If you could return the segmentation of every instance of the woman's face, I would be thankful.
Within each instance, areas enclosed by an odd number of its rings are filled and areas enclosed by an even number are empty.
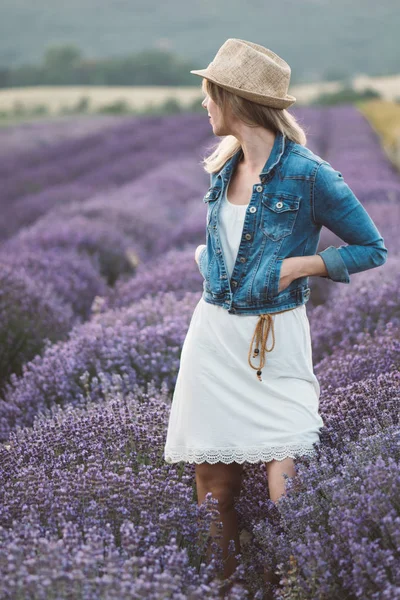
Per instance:
[[[213,126],[217,123],[218,117],[219,109],[215,102],[211,99],[211,97],[206,94],[205,98],[202,102],[202,106],[207,110],[208,115],[211,125]]]
[[[213,129],[214,134],[218,136],[228,135],[229,133],[227,126],[226,118],[224,118],[221,110],[218,106],[207,93],[203,84],[203,93],[206,95],[201,104],[207,112],[210,123]]]

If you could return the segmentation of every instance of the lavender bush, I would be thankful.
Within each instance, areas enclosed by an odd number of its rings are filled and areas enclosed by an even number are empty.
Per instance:
[[[42,350],[46,339],[51,342],[65,338],[66,334],[73,324],[73,313],[71,307],[58,297],[53,288],[42,282],[37,282],[29,276],[23,268],[14,268],[5,264],[0,264],[0,391],[4,388],[8,379],[12,373],[20,375],[24,363],[30,360]]]
[[[355,469],[384,455],[384,461],[398,458],[398,440],[400,387],[400,376],[398,372],[384,374],[331,391],[321,390],[321,414],[325,423],[321,433],[321,443],[317,445],[314,457],[300,457],[295,460],[296,478],[286,479],[288,493],[275,504],[268,499],[265,468],[257,464],[246,465],[241,494],[237,507],[239,515],[239,527],[247,531],[247,537],[242,547],[242,562],[249,584],[254,591],[263,585],[260,574],[264,564],[271,570],[280,571],[282,589],[275,591],[275,598],[281,600],[293,597],[304,599],[353,597],[358,598],[372,597],[372,589],[380,597],[389,597],[394,591],[400,557],[398,551],[394,551],[389,578],[370,582],[365,579],[358,593],[350,594],[347,581],[338,565],[343,565],[343,570],[364,569],[367,563],[355,562],[354,552],[349,553],[349,545],[358,544],[363,534],[355,530],[350,538],[344,537],[329,526],[331,514],[346,514],[352,505],[351,496],[363,495],[365,479],[355,476],[351,490],[351,476],[346,474],[348,464],[354,462]],[[388,503],[396,507],[391,517],[391,528],[394,538],[399,535],[399,507],[395,504],[396,492],[395,485],[384,506],[379,508],[371,525],[374,535],[369,537],[377,548],[387,546],[387,539],[383,530],[374,527]],[[331,494],[342,492],[344,477],[349,484],[341,499],[339,511]],[[370,483],[379,492],[382,479]],[[369,515],[359,519],[368,527]],[[346,492],[349,497],[349,504],[346,508]],[[322,567],[327,572],[321,577]],[[390,486],[392,472],[387,481]],[[355,504],[354,517],[358,513]],[[322,550],[327,543],[327,552]]]
[[[94,258],[72,250],[67,250],[59,247],[47,249],[34,249],[28,246],[21,246],[17,252],[10,253],[0,249],[0,261],[13,269],[22,268],[38,286],[45,285],[53,289],[54,297],[60,297],[64,304],[70,305],[77,321],[82,321],[89,318],[91,306],[95,297],[107,294],[108,286],[100,274],[101,268]]]
[[[390,321],[383,326],[382,330],[376,331],[372,334],[367,331],[358,334],[356,344],[348,346],[341,346],[333,350],[331,354],[318,362],[314,367],[314,371],[318,378],[321,388],[341,387],[357,381],[362,381],[368,378],[373,372],[375,376],[389,371],[400,372],[400,325]]]
[[[183,587],[174,589],[211,594],[216,590],[215,569],[202,565],[206,528],[193,497],[193,465],[165,465],[162,454],[170,397],[165,385],[159,397],[152,383],[147,394],[135,385],[131,394],[124,394],[121,377],[115,377],[103,402],[88,403],[84,410],[71,406],[63,410],[56,406],[35,420],[33,429],[17,429],[10,437],[0,460],[0,537],[2,550],[0,568],[6,569],[11,559],[16,564],[11,572],[6,570],[5,585],[39,592],[50,580],[62,595],[66,566],[78,575],[70,581],[78,597],[90,598],[108,591],[107,584],[115,583],[117,588],[137,592],[135,585],[145,586],[150,597],[162,598],[171,568]],[[370,417],[353,420],[350,415],[338,423],[338,415],[345,415],[343,408],[335,413],[327,406],[325,440],[315,457],[297,460],[297,478],[289,481],[287,496],[280,499],[278,507],[273,507],[268,499],[263,465],[250,465],[238,505],[241,525],[252,530],[252,544],[243,544],[242,556],[252,597],[262,598],[262,567],[265,562],[280,569],[283,587],[278,598],[297,594],[299,598],[341,597],[351,592],[357,597],[367,597],[373,592],[388,595],[396,590],[398,557],[394,544],[398,531],[397,485],[399,376],[391,375],[368,382],[374,389],[362,390],[358,384],[337,391],[338,401],[349,406],[350,397],[357,417],[366,398],[375,398],[380,391],[382,397],[365,411]],[[36,578],[32,579],[22,574],[33,554]],[[365,559],[375,567],[372,578],[364,575]],[[102,578],[98,578],[99,548],[102,548]],[[369,541],[360,554],[357,550],[366,534]],[[389,572],[382,570],[382,556],[388,558]],[[83,563],[74,563],[73,552],[79,551]],[[172,537],[177,541],[176,547],[165,546]],[[125,588],[114,580],[122,574]],[[137,565],[129,577],[127,566]],[[171,549],[173,564],[166,560]],[[159,574],[152,583],[147,576]],[[23,537],[28,523],[30,534]],[[40,548],[42,560],[35,558]],[[86,585],[80,588],[84,574]],[[367,482],[370,496],[364,491]]]
[[[314,361],[317,362],[325,356],[330,355],[335,348],[340,347],[348,348],[358,340],[359,334],[365,331],[372,333],[390,321],[396,324],[400,323],[400,306],[398,301],[400,289],[400,259],[396,256],[388,258],[387,262],[381,267],[352,275],[352,280],[350,284],[338,284],[327,302],[323,305],[315,307],[309,314],[311,329]]]
[[[195,304],[200,298],[199,294],[189,292],[178,302],[173,293],[160,294],[155,298],[146,298],[126,309],[110,311],[94,316],[91,322],[76,326],[70,332],[67,341],[47,346],[42,355],[24,365],[23,377],[18,378],[13,376],[0,401],[0,438],[5,441],[11,429],[18,425],[31,425],[36,413],[57,404],[85,405],[89,401],[99,401],[103,398],[108,385],[114,375],[122,375],[126,392],[136,383],[143,384],[152,380],[160,386],[164,381],[170,390],[174,387],[179,366],[179,359],[183,342]]]
[[[3,244],[2,249],[5,254],[21,253],[21,251],[34,253],[38,251],[59,250],[71,250],[82,253],[94,258],[95,264],[99,265],[100,273],[106,280],[109,285],[113,285],[121,273],[134,272],[134,266],[130,257],[130,253],[135,254],[132,241],[116,229],[106,223],[77,216],[65,222],[60,219],[53,220],[50,214],[28,228],[22,230],[12,238]]]
[[[0,594],[2,598],[41,597],[51,591],[52,596],[88,599],[103,598],[140,597],[159,599],[167,597],[218,598],[218,583],[215,564],[206,566],[203,560],[204,546],[212,515],[206,502],[199,509],[193,499],[192,476],[162,462],[163,434],[168,416],[167,389],[158,392],[150,385],[147,390],[137,387],[127,395],[123,395],[116,380],[112,395],[100,404],[90,404],[83,410],[71,407],[64,411],[54,408],[48,418],[38,418],[33,429],[24,429],[12,434],[6,449],[2,448],[0,464]],[[242,586],[238,586],[231,600],[245,597]]]
[[[141,260],[153,259],[170,248],[178,245],[177,234],[180,230],[182,222],[196,223],[196,212],[194,207],[198,206],[198,200],[204,187],[204,178],[199,176],[197,160],[191,157],[171,160],[158,167],[151,170],[133,182],[120,187],[113,192],[99,193],[84,202],[71,202],[66,206],[55,209],[48,215],[54,221],[59,220],[65,223],[72,219],[82,218],[101,223],[130,237]],[[186,234],[186,239],[193,243],[193,239]],[[202,226],[202,236],[204,236],[204,226]],[[205,215],[204,204],[201,208]]]
[[[112,308],[124,308],[147,296],[155,297],[162,292],[174,292],[176,299],[180,300],[187,292],[201,292],[203,279],[194,259],[194,250],[192,246],[187,249],[181,250],[173,249],[151,261],[139,264],[134,277],[126,278],[120,278],[113,289],[109,290],[108,295],[104,300],[102,311]]]
[[[360,441],[347,444],[341,453],[330,450],[322,453],[317,462],[312,462],[306,467],[300,464],[296,478],[287,481],[288,494],[278,500],[280,518],[259,522],[254,529],[256,547],[265,556],[274,556],[270,561],[280,574],[282,588],[276,595],[277,600],[296,598],[300,600],[346,598],[399,598],[399,567],[400,558],[398,541],[400,514],[398,500],[400,489],[399,435],[398,427],[391,427],[372,436],[362,435]]]

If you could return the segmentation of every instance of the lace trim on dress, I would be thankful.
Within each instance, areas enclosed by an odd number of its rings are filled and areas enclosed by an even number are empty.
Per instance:
[[[245,461],[252,463],[263,461],[267,462],[271,460],[282,460],[288,457],[293,458],[304,455],[313,456],[317,453],[314,446],[310,447],[309,445],[293,444],[293,445],[270,447],[221,448],[205,449],[194,449],[183,447],[176,447],[166,450],[164,456],[166,463],[171,463],[183,461],[191,463],[200,463],[205,462],[213,464],[220,462],[227,464],[234,462],[241,463]]]

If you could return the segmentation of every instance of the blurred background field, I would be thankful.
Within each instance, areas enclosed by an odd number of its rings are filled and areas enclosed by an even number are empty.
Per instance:
[[[196,246],[204,242],[206,208],[202,200],[210,181],[200,162],[216,141],[201,103],[200,80],[187,72],[207,65],[227,36],[249,39],[273,48],[293,65],[291,92],[299,101],[289,109],[306,130],[309,148],[339,169],[382,233],[389,256],[383,267],[352,275],[349,286],[312,276],[307,311],[311,326],[314,368],[321,385],[320,411],[325,424],[316,458],[296,458],[298,474],[278,508],[270,502],[264,465],[246,463],[243,487],[238,504],[246,584],[236,585],[229,599],[264,598],[263,565],[280,570],[282,589],[275,593],[276,600],[336,600],[340,598],[400,600],[400,446],[399,442],[400,258],[400,99],[397,30],[400,18],[395,3],[305,1],[271,8],[252,0],[253,15],[245,19],[242,4],[204,2],[193,8],[176,1],[168,6],[157,2],[125,4],[88,1],[57,6],[43,0],[35,4],[5,1],[6,29],[0,37],[0,209],[0,598],[148,599],[218,598],[217,564],[205,565],[205,541],[213,511],[212,501],[198,509],[193,464],[168,465],[162,460],[167,421],[183,343],[193,310],[202,293],[202,278],[193,257]],[[323,227],[318,250],[344,242]]]
[[[0,89],[0,114],[3,126],[28,117],[39,117],[86,113],[91,114],[105,113],[124,114],[146,114],[150,112],[167,113],[199,110],[202,94],[198,87],[187,86],[53,86],[19,87]],[[380,98],[384,100],[400,102],[400,75],[390,77],[359,77],[347,82],[336,81],[315,83],[292,86],[291,90],[299,105],[318,104],[332,104],[371,97]]]

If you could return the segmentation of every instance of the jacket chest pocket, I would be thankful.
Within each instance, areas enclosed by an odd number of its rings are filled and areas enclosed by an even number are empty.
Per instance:
[[[274,193],[264,193],[261,198],[261,220],[260,227],[265,235],[274,241],[277,241],[291,234],[293,230],[294,225],[299,209],[301,197],[285,192],[278,192]]]

